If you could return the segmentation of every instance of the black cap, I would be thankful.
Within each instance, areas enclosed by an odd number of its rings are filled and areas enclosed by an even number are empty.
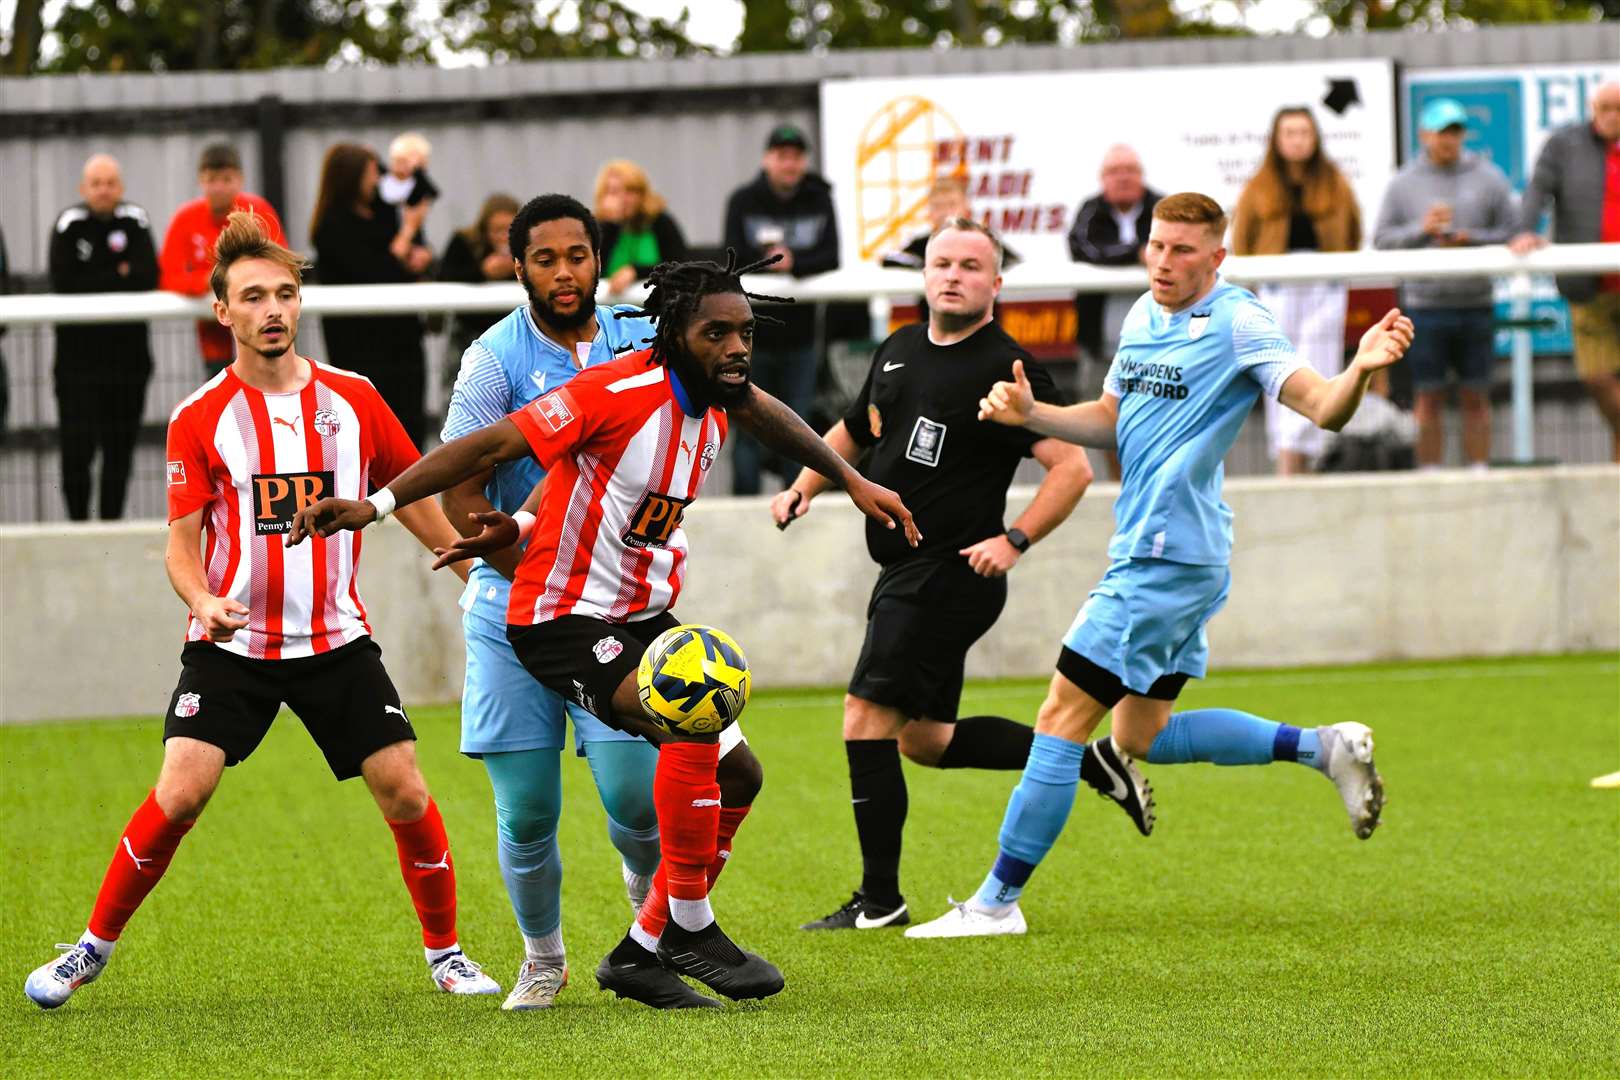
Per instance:
[[[782,146],[793,146],[803,150],[808,150],[808,142],[801,128],[791,123],[782,123],[773,128],[768,137],[766,146],[767,150]]]

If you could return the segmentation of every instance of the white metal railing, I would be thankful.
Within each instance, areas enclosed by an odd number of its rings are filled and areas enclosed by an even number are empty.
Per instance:
[[[1533,275],[1620,273],[1620,243],[1552,245],[1519,257],[1503,246],[1230,257],[1222,267],[1227,278],[1246,284],[1332,280],[1348,284],[1460,277],[1507,277],[1515,321],[1528,322]],[[304,290],[303,311],[307,314],[416,314],[457,311],[506,311],[524,302],[523,290],[515,282],[483,285],[435,283],[395,285],[310,285]],[[47,294],[0,296],[0,326],[210,318],[210,301],[163,292],[94,294]],[[887,327],[891,300],[916,296],[921,289],[917,271],[862,266],[802,279],[776,275],[751,276],[744,284],[751,290],[805,301],[868,300],[876,330]],[[1004,297],[1068,291],[1132,291],[1146,288],[1146,272],[1139,268],[1106,268],[1074,263],[1024,263],[1004,274]],[[1512,370],[1515,460],[1530,461],[1534,455],[1531,329],[1523,326],[1513,331]],[[635,287],[628,295],[601,298],[633,303],[642,293]]]

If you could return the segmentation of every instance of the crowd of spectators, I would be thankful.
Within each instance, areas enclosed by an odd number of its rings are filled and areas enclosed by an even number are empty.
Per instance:
[[[1452,247],[1508,242],[1521,254],[1543,244],[1542,223],[1550,215],[1552,238],[1567,242],[1620,241],[1620,84],[1607,83],[1593,95],[1591,117],[1555,132],[1542,149],[1522,205],[1498,166],[1464,148],[1470,116],[1454,99],[1431,99],[1417,118],[1422,152],[1400,169],[1383,194],[1370,239],[1377,249]],[[451,233],[436,258],[425,223],[441,192],[428,175],[432,147],[410,131],[392,141],[385,164],[368,146],[338,142],[324,156],[310,231],[318,281],[330,284],[508,281],[514,274],[506,234],[520,203],[513,193],[490,194],[473,222]],[[1388,401],[1388,383],[1377,385],[1365,429],[1333,441],[1284,409],[1267,408],[1268,447],[1280,473],[1402,463],[1437,467],[1443,455],[1445,398],[1455,382],[1466,461],[1483,468],[1490,449],[1489,389],[1495,356],[1492,284],[1482,278],[1414,281],[1402,285],[1400,301],[1418,327],[1408,363],[1416,410],[1410,416]],[[140,206],[125,199],[118,162],[101,153],[84,163],[77,203],[60,212],[51,229],[49,265],[52,289],[64,293],[137,292],[160,288],[191,296],[207,295],[212,246],[231,211],[252,210],[285,243],[280,217],[268,201],[245,190],[242,160],[233,145],[206,146],[197,163],[198,198],[176,209],[159,249]],[[92,466],[100,456],[99,514],[114,519],[122,512],[152,359],[146,323],[57,326],[54,380],[60,417],[63,488],[70,517],[81,521],[91,514]],[[1364,244],[1362,209],[1347,178],[1325,152],[1314,114],[1300,105],[1276,112],[1263,160],[1233,207],[1229,248],[1236,255],[1352,251]],[[838,227],[831,184],[811,168],[812,146],[802,128],[786,122],[769,130],[758,174],[729,194],[720,243],[763,272],[805,277],[838,267]],[[618,158],[600,167],[592,200],[602,231],[600,275],[607,295],[622,295],[662,261],[689,257],[687,235],[642,165]],[[325,360],[369,376],[419,445],[427,438],[425,320],[417,315],[323,317]],[[1138,265],[1159,191],[1135,149],[1117,144],[1099,162],[1099,190],[1078,205],[1066,238],[1073,260],[1101,266]],[[1615,459],[1620,461],[1620,276],[1558,278],[1558,289],[1571,302],[1577,371],[1613,433]],[[775,306],[757,332],[753,378],[801,414],[809,416],[820,370],[821,305]],[[1347,291],[1341,283],[1261,285],[1259,293],[1309,364],[1329,376],[1343,365]],[[1081,391],[1097,392],[1134,295],[1085,292],[1076,298]],[[762,447],[739,434],[731,469],[735,494],[758,494],[766,471],[791,479]],[[928,224],[974,213],[964,175],[937,177],[927,195]],[[207,376],[231,363],[230,332],[206,319],[197,324],[198,351]],[[453,356],[497,321],[495,313],[459,313],[448,322]],[[882,259],[887,266],[921,267],[929,229],[922,229]],[[4,243],[0,237],[0,289],[6,284]]]

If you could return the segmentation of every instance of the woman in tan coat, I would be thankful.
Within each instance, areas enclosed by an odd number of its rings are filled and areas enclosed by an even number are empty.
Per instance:
[[[1362,237],[1360,211],[1348,181],[1322,151],[1320,131],[1309,108],[1294,106],[1280,109],[1273,119],[1267,153],[1258,171],[1241,192],[1234,214],[1232,248],[1236,255],[1268,255],[1299,251],[1351,251],[1360,248]],[[1327,281],[1265,285],[1258,290],[1259,298],[1273,313],[1303,359],[1328,378],[1343,370],[1347,290],[1343,285]],[[1267,399],[1268,444],[1280,474],[1305,473],[1326,448],[1324,433],[1307,420]]]

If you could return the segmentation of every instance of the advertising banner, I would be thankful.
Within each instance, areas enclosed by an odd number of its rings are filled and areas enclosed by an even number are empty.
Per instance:
[[[1346,174],[1369,213],[1394,169],[1395,148],[1393,71],[1387,60],[1347,60],[1238,66],[1199,66],[972,76],[835,80],[822,83],[822,167],[836,192],[844,265],[876,262],[926,228],[927,189],[941,175],[965,177],[974,214],[1002,232],[1010,245],[1029,261],[1068,260],[1065,236],[1079,203],[1097,191],[1099,166],[1105,150],[1118,143],[1132,146],[1143,160],[1147,184],[1162,192],[1199,189],[1230,208],[1264,153],[1271,117],[1281,105],[1309,105],[1322,128],[1325,148]]]

